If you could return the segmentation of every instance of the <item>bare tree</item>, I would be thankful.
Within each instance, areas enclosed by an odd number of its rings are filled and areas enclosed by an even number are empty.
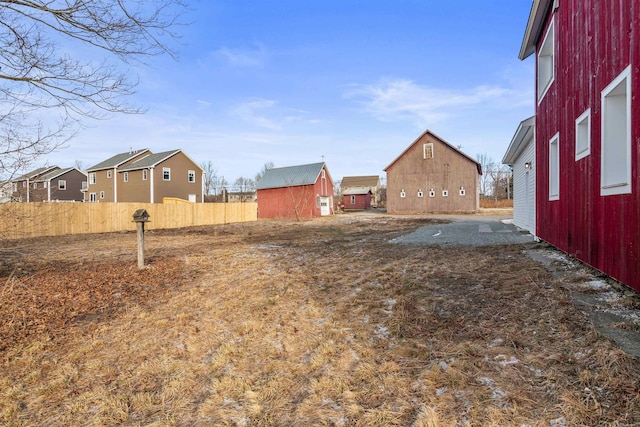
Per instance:
[[[243,177],[240,177],[236,179],[234,183],[234,187],[237,191],[242,192],[250,192],[255,190],[255,183],[252,179]]]
[[[289,199],[295,215],[297,221],[300,221],[302,217],[307,216],[311,217],[312,213],[310,209],[310,201],[309,201],[311,193],[308,185],[303,185],[295,186],[291,185],[287,187]]]
[[[217,184],[219,179],[217,175],[218,173],[217,169],[211,160],[201,162],[200,166],[203,170],[205,175],[204,180],[204,187],[205,195],[217,195]]]
[[[489,155],[485,153],[486,154],[477,154],[476,157],[481,166],[483,174],[480,178],[480,194],[487,196],[491,194],[492,178],[490,172],[496,165],[493,159]]]
[[[57,149],[72,137],[86,120],[107,118],[110,113],[142,113],[142,108],[125,103],[126,96],[132,94],[138,82],[126,65],[133,62],[142,63],[150,56],[168,54],[175,57],[175,53],[165,42],[176,37],[174,30],[186,8],[182,0],[98,0],[94,1],[0,0],[0,112],[0,175],[9,178],[28,167],[40,157]],[[69,51],[82,51],[82,55],[72,56]],[[99,56],[104,58],[98,62],[95,57]]]
[[[263,177],[267,170],[272,169],[275,167],[275,163],[270,161],[265,163],[264,164],[261,170],[255,175],[255,179],[254,179],[256,183]]]

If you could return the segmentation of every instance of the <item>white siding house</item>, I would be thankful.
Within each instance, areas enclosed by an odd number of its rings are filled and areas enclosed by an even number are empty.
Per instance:
[[[536,183],[535,168],[536,164],[535,159],[535,116],[522,121],[519,125],[514,135],[503,159],[501,163],[509,165],[513,171],[514,217],[514,225],[528,231],[536,237]]]

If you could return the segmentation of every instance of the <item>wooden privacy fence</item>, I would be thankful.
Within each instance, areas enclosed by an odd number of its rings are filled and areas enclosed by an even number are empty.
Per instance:
[[[116,232],[136,229],[132,214],[139,209],[146,209],[150,216],[150,222],[145,224],[145,229],[161,229],[257,221],[257,203],[192,203],[174,199],[165,199],[165,203],[160,204],[138,203],[10,203],[0,204],[0,237],[6,239],[15,239],[33,237],[93,233]]]

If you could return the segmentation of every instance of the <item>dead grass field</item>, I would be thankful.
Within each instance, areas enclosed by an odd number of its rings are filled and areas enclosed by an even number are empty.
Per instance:
[[[569,297],[563,283],[525,255],[520,245],[485,247],[415,247],[387,243],[390,239],[412,231],[427,219],[374,217],[352,218],[343,216],[306,222],[264,222],[152,232],[146,234],[148,269],[136,270],[135,233],[59,237],[7,243],[1,252],[0,277],[0,424],[8,426],[166,426],[551,426],[640,425],[640,371],[638,362],[598,335]]]

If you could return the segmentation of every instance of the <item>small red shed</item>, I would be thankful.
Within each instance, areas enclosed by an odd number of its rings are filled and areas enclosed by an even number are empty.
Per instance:
[[[333,182],[325,163],[323,162],[311,164],[268,169],[256,185],[257,190],[258,218],[310,218],[333,214]]]
[[[535,54],[536,63],[535,102],[536,108],[535,132],[536,144],[536,236],[629,286],[640,291],[640,172],[640,97],[640,44],[637,37],[640,24],[640,8],[637,0],[601,0],[581,1],[535,0],[532,6],[520,52],[520,60]]]
[[[343,192],[343,199],[344,209],[350,209],[359,210],[370,209],[371,205],[372,191],[368,189],[348,189]]]

